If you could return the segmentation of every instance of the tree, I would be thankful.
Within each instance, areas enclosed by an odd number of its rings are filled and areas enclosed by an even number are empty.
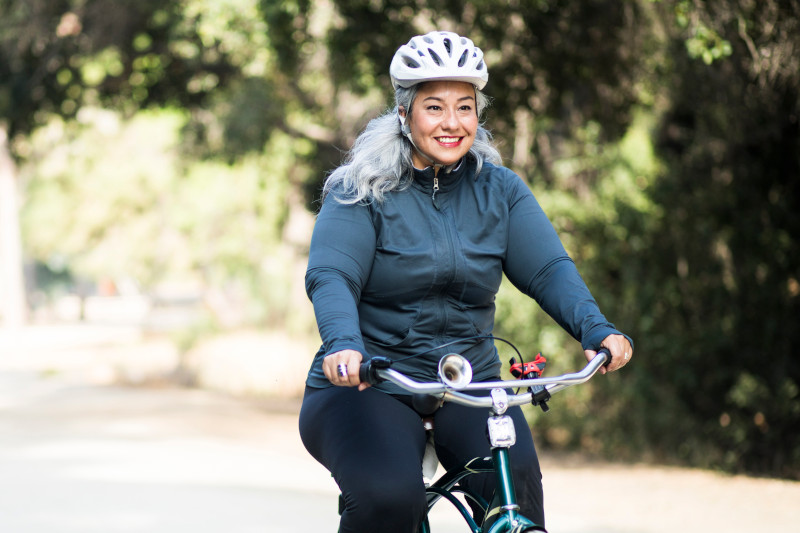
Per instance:
[[[487,120],[508,163],[534,190],[606,314],[636,340],[636,361],[623,373],[595,381],[563,400],[569,407],[532,420],[544,444],[793,477],[800,476],[800,370],[792,351],[798,340],[793,318],[800,315],[800,274],[798,205],[800,86],[800,9],[797,1],[689,0],[500,1],[298,0],[196,0],[125,3],[95,0],[67,2],[0,0],[0,117],[6,120],[14,156],[23,163],[42,124],[64,124],[61,147],[88,146],[81,161],[113,163],[91,125],[91,112],[103,106],[129,119],[119,134],[158,123],[171,135],[157,152],[171,156],[169,184],[148,182],[143,187],[131,173],[120,173],[120,191],[103,191],[117,203],[142,193],[117,211],[130,219],[129,228],[160,229],[181,235],[169,248],[191,258],[191,268],[220,286],[237,276],[254,280],[246,292],[252,300],[265,300],[255,287],[275,286],[263,272],[281,269],[263,243],[278,241],[302,190],[307,208],[316,210],[320,183],[368,120],[386,108],[392,93],[387,68],[395,49],[413,35],[444,27],[472,37],[486,51],[491,78],[486,92],[495,99]],[[574,367],[582,355],[548,318],[511,290],[498,296],[498,333],[516,340],[524,350],[575,356],[551,358],[551,369]],[[71,247],[60,231],[40,232],[26,247],[40,257],[55,249],[74,251],[72,265],[104,264],[120,227],[110,215],[69,232],[84,241]],[[25,191],[37,202],[26,212],[41,217],[48,198],[67,211],[66,197],[83,176],[62,172],[47,184],[43,170]],[[125,268],[142,268],[154,276],[178,267],[139,248],[124,257]],[[191,199],[192,208],[169,210],[154,224],[152,205],[176,204],[178,199]],[[195,186],[212,188],[221,201],[212,206]],[[232,194],[223,185],[235,181],[243,185]],[[105,183],[93,173],[84,184]],[[275,303],[272,317],[287,308]]]
[[[702,3],[677,2],[673,46],[686,46],[673,52],[673,69],[666,82],[671,100],[655,135],[657,152],[668,168],[652,192],[653,199],[664,207],[664,214],[652,235],[652,253],[643,257],[643,267],[661,288],[643,301],[653,319],[646,332],[664,356],[647,364],[655,376],[672,371],[673,379],[663,386],[677,402],[675,413],[687,418],[677,422],[695,435],[710,435],[704,443],[683,434],[663,444],[675,446],[679,456],[763,473],[800,477],[800,367],[794,354],[800,333],[793,323],[800,314],[800,252],[796,244],[800,239],[800,182],[800,34],[800,3],[773,1],[759,3],[715,1]]]
[[[223,86],[240,71],[237,60],[216,35],[208,31],[203,2],[117,2],[106,0],[65,0],[53,2],[42,0],[1,0],[0,6],[0,123],[2,172],[0,176],[4,197],[2,204],[4,248],[0,259],[5,267],[0,272],[4,278],[0,284],[8,293],[2,298],[5,323],[18,324],[24,322],[25,310],[20,242],[15,201],[18,186],[14,171],[13,158],[23,156],[25,136],[55,114],[71,120],[85,107],[110,106],[126,113],[155,104],[173,103],[185,106],[200,106],[216,88]]]
[[[0,125],[0,297],[3,301],[3,306],[0,310],[0,317],[3,317],[5,327],[15,328],[24,324],[26,317],[24,282],[21,253],[20,233],[18,219],[18,196],[15,184],[16,167],[8,149],[7,131],[5,127]]]
[[[620,138],[631,120],[630,108],[638,102],[640,87],[636,85],[648,67],[644,59],[650,51],[647,36],[648,23],[638,3],[605,1],[583,2],[491,2],[436,2],[385,0],[378,1],[344,0],[316,3],[298,1],[276,2],[261,0],[270,31],[270,42],[280,60],[280,67],[286,76],[301,76],[313,67],[318,84],[313,89],[328,91],[327,80],[332,80],[330,101],[313,96],[314,91],[298,91],[311,109],[323,107],[331,118],[341,117],[343,104],[354,96],[365,98],[369,105],[359,107],[358,120],[330,121],[332,133],[325,142],[350,141],[369,117],[384,108],[392,95],[387,67],[396,48],[415,34],[445,28],[470,36],[486,50],[491,68],[488,95],[495,97],[489,123],[514,167],[526,176],[548,177],[557,144],[589,121],[599,125],[602,139]],[[324,17],[328,24],[311,24]]]
[[[419,2],[339,0],[325,36],[336,93],[367,94],[379,86],[386,100],[389,94],[387,66],[394,50],[412,35],[443,27],[473,37],[486,51],[491,74],[487,91],[495,98],[489,121],[511,166],[529,180],[608,314],[635,337],[640,357],[624,378],[615,376],[588,389],[595,401],[581,403],[583,416],[570,441],[640,455],[642,448],[663,459],[797,477],[800,470],[800,446],[798,442],[800,373],[791,346],[797,344],[790,318],[798,314],[798,161],[798,48],[798,2],[757,3],[733,0],[637,2]],[[308,2],[273,4],[273,16],[291,30],[272,35],[286,53],[285,71],[302,72],[313,59],[303,53],[314,11]],[[498,314],[499,324],[536,344],[564,346],[548,333],[547,320],[512,299]]]

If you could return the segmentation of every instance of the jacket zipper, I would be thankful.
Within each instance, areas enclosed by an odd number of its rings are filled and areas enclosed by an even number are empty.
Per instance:
[[[446,245],[446,252],[442,255],[449,258],[450,265],[449,266],[450,273],[440,292],[438,301],[439,315],[439,327],[435,334],[435,338],[443,338],[447,332],[449,319],[447,310],[446,297],[448,289],[454,280],[456,265],[458,264],[457,251],[453,235],[453,228],[447,215],[441,211],[441,209],[437,202],[436,195],[439,189],[438,177],[434,177],[433,187],[432,200],[434,206],[440,214],[442,223],[440,226],[444,233],[444,237]]]

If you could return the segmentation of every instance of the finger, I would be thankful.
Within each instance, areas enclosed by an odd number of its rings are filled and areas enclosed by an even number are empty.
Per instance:
[[[348,372],[348,384],[351,386],[361,386],[360,373],[360,368],[362,360],[362,355],[358,352],[352,352],[352,356],[348,360],[348,364],[347,368]]]
[[[628,341],[623,337],[620,342],[621,346],[622,357],[620,363],[620,367],[625,365],[629,362],[632,357],[633,353],[632,347]]]
[[[348,367],[346,354],[342,352],[327,355],[323,362],[323,371],[328,379],[332,384],[340,386],[348,384],[347,379],[348,375]]]
[[[336,377],[338,381],[347,382],[349,381],[350,375],[348,363],[345,361],[341,361],[336,364]]]
[[[335,374],[332,370],[332,366],[327,358],[323,360],[322,369],[326,377],[331,383],[335,383],[336,378]]]
[[[587,360],[588,361],[592,361],[597,354],[597,351],[589,349],[585,350],[584,349],[585,356]],[[599,368],[599,373],[604,375],[607,371],[607,369],[605,365],[604,365]]]
[[[608,336],[602,341],[601,346],[607,349],[611,355],[611,361],[605,370],[608,372],[613,372],[625,366],[632,356],[632,347],[625,336],[618,334],[613,334]]]
[[[340,386],[356,386],[360,384],[359,373],[359,369],[362,358],[360,352],[351,350],[344,350],[326,356],[323,362],[323,369],[326,376],[333,385]]]
[[[615,371],[620,369],[626,365],[631,360],[633,353],[632,349],[629,344],[630,343],[624,342],[622,346],[616,349],[616,354],[612,361],[612,365],[610,365],[610,371]]]

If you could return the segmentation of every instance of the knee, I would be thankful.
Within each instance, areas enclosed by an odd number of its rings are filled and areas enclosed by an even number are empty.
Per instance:
[[[537,463],[531,462],[512,465],[512,473],[515,479],[519,479],[524,480],[528,483],[535,483],[541,485],[542,481],[542,473]]]
[[[540,525],[544,525],[544,514],[543,499],[544,501],[541,470],[535,465],[528,465],[528,468],[514,468],[513,471],[517,495],[517,500],[523,514]]]
[[[421,476],[419,480],[402,482],[396,479],[387,478],[377,479],[372,483],[361,483],[356,487],[344,493],[345,507],[344,511],[354,522],[364,525],[370,524],[373,531],[412,531],[420,522],[424,514],[427,504],[424,485]]]

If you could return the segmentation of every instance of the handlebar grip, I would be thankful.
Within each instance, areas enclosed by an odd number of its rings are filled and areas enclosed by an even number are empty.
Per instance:
[[[607,348],[603,347],[601,347],[597,352],[598,354],[602,354],[601,353],[605,355],[605,361],[603,364],[604,367],[608,367],[612,361],[612,357],[610,352]]]
[[[376,356],[361,364],[359,370],[359,378],[361,382],[365,382],[374,385],[386,381],[376,374],[378,370],[389,368],[392,364],[392,360],[385,357]]]

